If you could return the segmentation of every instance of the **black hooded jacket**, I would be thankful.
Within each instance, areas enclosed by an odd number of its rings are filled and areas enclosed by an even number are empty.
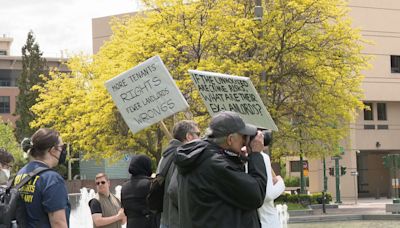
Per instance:
[[[206,140],[196,140],[182,146],[178,150],[176,158],[176,165],[178,169],[179,196],[179,215],[180,227],[185,228],[203,228],[207,227],[214,228],[240,228],[244,227],[249,228],[260,227],[257,210],[263,203],[265,198],[267,178],[265,170],[265,166],[262,155],[258,153],[253,153],[248,156],[248,173],[244,173],[244,166],[239,157]]]
[[[121,191],[121,202],[128,219],[127,224],[127,228],[136,227],[148,228],[152,228],[156,227],[156,220],[155,216],[149,210],[147,204],[146,198],[150,188],[151,162],[150,158],[144,155],[136,155],[132,156],[129,168],[129,172],[131,175],[131,179],[123,184]]]

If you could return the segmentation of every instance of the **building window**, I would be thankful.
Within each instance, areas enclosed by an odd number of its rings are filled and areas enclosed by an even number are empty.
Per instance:
[[[378,120],[387,120],[386,104],[387,103],[377,103],[377,114]]]
[[[0,79],[0,87],[10,87],[11,85],[11,81],[9,80],[4,79]]]
[[[290,161],[290,172],[300,172],[301,168],[300,170],[301,165],[300,167],[300,161]],[[303,160],[303,164],[307,167],[308,167],[308,162],[307,160]]]
[[[400,56],[395,56],[391,55],[391,73],[400,73]]]
[[[365,107],[364,108],[364,120],[373,120],[373,107],[372,103],[364,103]]]
[[[10,97],[8,96],[0,96],[0,113],[10,113]]]
[[[3,50],[0,50],[0,55],[7,55],[7,51]]]

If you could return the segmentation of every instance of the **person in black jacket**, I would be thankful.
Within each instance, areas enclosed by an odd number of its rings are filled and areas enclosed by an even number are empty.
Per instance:
[[[129,168],[129,172],[131,175],[131,179],[123,184],[121,191],[121,200],[122,206],[127,217],[127,228],[134,228],[138,227],[145,228],[156,228],[157,226],[156,216],[149,210],[147,205],[146,198],[150,188],[151,165],[151,161],[149,157],[145,155],[139,154],[141,155],[132,155]]]
[[[170,141],[168,146],[163,153],[157,169],[157,173],[159,173],[165,168],[169,169],[165,178],[165,187],[163,201],[163,210],[161,214],[160,228],[175,228],[179,227],[179,222],[178,207],[176,198],[177,184],[176,177],[177,173],[175,164],[173,162],[169,162],[170,159],[174,160],[177,152],[177,148],[183,144],[199,138],[200,136],[200,131],[196,122],[189,120],[183,120],[176,123],[173,128],[172,133],[174,138]],[[169,164],[169,167],[165,167]],[[173,183],[170,185],[171,181]]]
[[[264,148],[262,132],[252,125],[246,124],[238,114],[233,112],[220,112],[212,118],[206,139],[193,141],[181,146],[178,150],[175,162],[178,170],[178,184],[179,222],[181,228],[245,228],[260,227],[257,210],[264,203],[267,179],[263,157],[259,152]],[[248,160],[248,173],[244,173],[244,162]],[[250,143],[249,136],[256,136]],[[242,149],[247,145],[247,150]]]

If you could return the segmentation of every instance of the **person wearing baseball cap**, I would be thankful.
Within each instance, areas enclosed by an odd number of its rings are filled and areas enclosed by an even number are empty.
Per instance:
[[[175,162],[178,170],[178,201],[180,227],[217,227],[221,228],[260,227],[257,210],[263,204],[266,191],[267,177],[265,169],[264,159],[260,153],[263,149],[263,134],[255,126],[245,123],[238,113],[228,111],[224,111],[213,116],[209,125],[209,130],[204,139],[190,142],[178,148]],[[248,173],[244,173],[244,153],[247,153]],[[250,136],[255,136],[253,140],[249,140]],[[247,146],[247,151],[243,150]]]

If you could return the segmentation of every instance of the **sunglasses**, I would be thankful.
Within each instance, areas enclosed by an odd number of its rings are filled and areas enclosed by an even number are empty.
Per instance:
[[[64,144],[61,146],[55,146],[56,150],[57,150],[61,152],[66,152],[67,146],[68,145]],[[60,149],[62,150],[59,150]]]
[[[101,183],[103,185],[107,182],[105,181],[99,181],[101,182],[96,182],[96,185],[100,185]]]

